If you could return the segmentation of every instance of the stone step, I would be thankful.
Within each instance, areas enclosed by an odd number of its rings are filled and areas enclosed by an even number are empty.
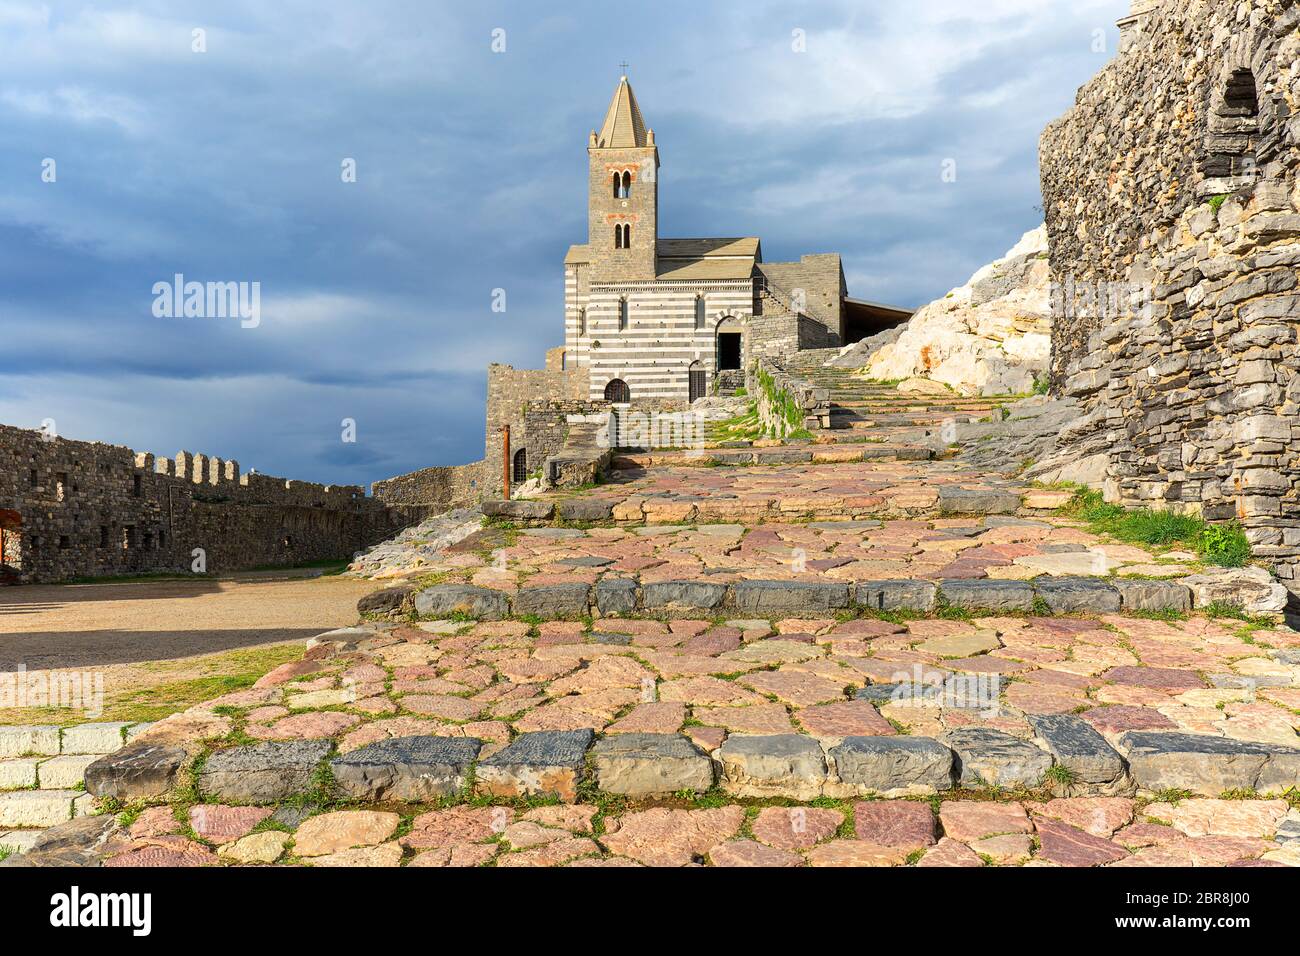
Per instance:
[[[657,616],[666,613],[735,613],[743,615],[815,618],[849,611],[933,613],[946,607],[985,613],[1102,614],[1124,611],[1186,611],[1194,604],[1191,589],[1177,581],[1111,580],[1100,578],[1045,577],[1029,581],[986,579],[915,579],[844,581],[747,580],[724,583],[707,580],[642,582],[638,574],[609,573],[590,584],[580,582],[540,585],[507,590],[455,583],[435,585],[416,594],[413,606],[423,619],[442,619],[462,615],[483,620],[501,620],[517,615],[549,620],[575,619],[591,615]]]
[[[490,799],[549,799],[573,804],[589,789],[635,799],[653,799],[720,789],[734,797],[795,799],[924,796],[960,789],[1010,791],[1065,790],[1071,796],[1115,796],[1177,788],[1199,793],[1252,788],[1263,794],[1281,793],[1300,784],[1300,749],[1182,733],[1130,732],[1116,749],[1085,722],[1072,715],[1031,716],[1032,740],[987,727],[964,727],[937,737],[897,734],[821,737],[808,734],[730,735],[712,754],[685,734],[634,732],[596,738],[591,729],[525,732],[483,760],[481,739],[424,735],[389,739],[335,756],[329,739],[227,747],[211,754],[219,769],[199,774],[204,798],[258,805],[299,798],[319,788],[323,767],[330,767],[336,797],[369,802],[418,803],[464,794],[472,779],[474,795]],[[869,709],[884,702],[907,707],[913,689],[869,684],[868,690],[887,690],[889,695],[859,696]],[[70,819],[76,794],[67,793],[46,810],[13,815],[15,819]],[[926,700],[944,699],[944,706],[980,707],[977,692],[953,704],[952,689],[927,688]],[[1068,783],[1054,783],[1052,769],[1063,766]]]

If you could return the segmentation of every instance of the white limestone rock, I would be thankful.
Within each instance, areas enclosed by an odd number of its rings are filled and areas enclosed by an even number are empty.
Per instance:
[[[1033,390],[1035,379],[1048,368],[1051,340],[1050,275],[1045,227],[1030,231],[1002,258],[982,268],[964,285],[917,311],[894,342],[884,344],[871,355],[862,373],[865,378],[880,380],[925,378],[942,383],[965,395],[1025,394]]]

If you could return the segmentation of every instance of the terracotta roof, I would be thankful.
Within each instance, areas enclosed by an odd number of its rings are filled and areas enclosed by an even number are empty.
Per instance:
[[[598,148],[644,147],[648,145],[647,129],[638,104],[625,75],[615,91],[596,142]]]

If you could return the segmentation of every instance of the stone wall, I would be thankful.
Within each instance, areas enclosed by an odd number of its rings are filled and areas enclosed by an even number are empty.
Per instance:
[[[451,466],[437,466],[374,483],[372,489],[375,497],[391,505],[416,505],[424,507],[431,514],[476,504],[481,501],[485,463],[481,460],[470,464]]]
[[[1259,557],[1275,561],[1279,575],[1291,579],[1300,551],[1300,470],[1294,426],[1300,407],[1300,353],[1296,349],[1297,270],[1300,266],[1300,194],[1297,189],[1299,119],[1292,115],[1300,96],[1300,11],[1293,0],[1216,4],[1190,0],[1142,1],[1125,24],[1125,50],[1078,94],[1076,107],[1046,130],[1040,148],[1044,202],[1054,276],[1052,369],[1055,386],[1084,401],[1091,428],[1082,438],[1106,437],[1106,497],[1115,501],[1192,511],[1212,520],[1241,519]]]
[[[511,431],[510,449],[512,458],[520,448],[526,449],[530,472],[536,470],[544,459],[537,457],[537,452],[529,446],[530,436],[527,423],[527,411],[530,403],[553,401],[586,401],[589,390],[589,377],[587,368],[558,369],[554,368],[521,370],[508,365],[491,364],[488,371],[488,391],[486,412],[485,455],[482,473],[482,498],[500,497],[504,491],[503,428],[509,424]],[[548,440],[545,434],[540,437],[543,442]]]
[[[320,485],[255,474],[240,475],[237,462],[182,452],[172,460],[118,446],[46,437],[41,433],[0,425],[0,517],[8,576],[24,582],[54,582],[76,577],[192,570],[195,548],[203,550],[208,573],[348,557],[411,523],[416,514],[366,497],[361,487]]]
[[[776,296],[789,304],[792,309],[816,320],[823,328],[821,337],[829,340],[826,345],[807,344],[800,347],[807,348],[830,347],[841,344],[843,332],[843,299],[848,294],[839,254],[802,255],[798,262],[763,262],[756,266],[767,288]],[[814,335],[809,329],[805,334]]]

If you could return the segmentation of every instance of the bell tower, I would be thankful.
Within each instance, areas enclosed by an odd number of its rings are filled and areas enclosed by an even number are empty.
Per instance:
[[[591,132],[588,145],[589,165],[589,246],[593,281],[652,280],[656,277],[658,154],[653,131],[647,128],[627,77],[621,76],[600,130]]]

